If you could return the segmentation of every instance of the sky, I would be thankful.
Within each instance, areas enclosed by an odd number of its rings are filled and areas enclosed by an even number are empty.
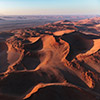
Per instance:
[[[100,13],[100,0],[0,0],[0,15],[99,15]]]

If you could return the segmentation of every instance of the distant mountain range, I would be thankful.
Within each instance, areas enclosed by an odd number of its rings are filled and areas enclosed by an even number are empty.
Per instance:
[[[49,15],[45,16],[0,16],[0,32],[4,31],[8,31],[14,29],[29,27],[35,27],[39,25],[43,25],[49,23],[53,23],[53,22],[57,23],[61,21],[65,21],[60,23],[62,24],[66,23],[69,26],[73,26],[74,24],[74,28],[75,27],[79,30],[86,32],[92,32],[97,34],[99,33],[99,29],[100,25],[99,24],[100,20],[99,16],[84,16],[86,15],[82,16],[67,16],[69,15],[63,16],[65,15],[61,16],[60,15],[58,16],[52,16],[54,15],[50,16]]]
[[[40,15],[40,16],[39,15],[0,16],[0,18],[5,20],[35,20],[35,19],[48,19],[48,20],[65,20],[65,19],[68,19],[68,20],[73,20],[73,21],[82,20],[82,19],[86,19],[86,18],[92,18],[92,17],[96,17],[95,15],[71,15],[71,16],[70,15]],[[98,17],[98,16],[97,17]]]

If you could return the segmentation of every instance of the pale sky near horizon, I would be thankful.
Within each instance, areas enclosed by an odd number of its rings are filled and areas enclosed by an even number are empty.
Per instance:
[[[76,14],[84,15],[85,13],[85,15],[89,14],[87,15],[94,14],[98,14],[99,16],[100,12],[100,0],[0,0],[0,15],[75,15],[73,14],[78,15]]]

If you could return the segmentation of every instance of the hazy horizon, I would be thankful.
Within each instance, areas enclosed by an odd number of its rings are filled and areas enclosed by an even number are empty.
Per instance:
[[[42,14],[44,15],[35,14],[31,14],[23,15],[25,14],[20,15],[22,14],[13,15],[9,14],[10,15],[4,15],[0,14],[0,16],[100,16],[100,14],[88,14],[90,15],[86,14],[88,15],[84,14],[74,14],[70,15],[72,14],[68,15],[70,14],[66,15],[68,14],[64,15],[65,14],[59,15],[61,14],[55,15],[51,15],[47,14],[49,15]]]
[[[99,15],[100,8],[99,3],[100,5],[100,1],[98,0],[72,0],[68,1],[70,0],[48,0],[50,1],[46,0],[27,0],[29,1],[25,0],[0,0],[0,15]]]

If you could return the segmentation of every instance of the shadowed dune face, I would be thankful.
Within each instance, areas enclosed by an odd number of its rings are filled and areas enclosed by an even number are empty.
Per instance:
[[[91,49],[93,47],[94,43],[92,39],[88,39],[84,37],[85,36],[80,34],[82,33],[75,32],[77,33],[74,32],[70,34],[66,34],[61,37],[62,39],[69,43],[70,47],[70,52],[68,56],[65,58],[70,61],[74,58],[77,57],[75,56],[81,53],[84,53]]]
[[[8,65],[7,56],[7,52],[8,48],[6,43],[3,41],[5,40],[1,41],[0,42],[0,58],[2,58],[0,61],[0,72],[2,72],[6,71],[9,64]]]
[[[71,22],[66,20],[65,21],[61,21],[54,23],[34,28],[16,30],[12,31],[15,35],[11,36],[11,37],[4,40],[0,39],[0,58],[2,58],[0,61],[0,93],[3,95],[0,95],[0,99],[3,98],[3,100],[9,100],[7,99],[16,100],[20,100],[20,98],[23,100],[75,100],[99,100],[100,98],[100,45],[99,47],[100,41],[100,36],[98,35],[90,34],[86,34],[76,30],[74,26],[75,22]],[[73,30],[68,28],[68,24],[73,23]],[[15,96],[16,97],[11,97],[11,96]]]
[[[43,44],[41,39],[37,40],[36,42],[29,44],[24,45],[24,48],[22,49],[29,50],[34,50],[32,51],[37,50],[39,50],[43,48]]]
[[[1,52],[8,49],[8,48],[5,42],[0,42],[0,52]]]
[[[42,84],[39,86],[38,84],[38,87],[32,90],[32,92],[28,94],[25,98],[25,100],[35,100],[33,99],[38,100],[52,100],[50,99],[55,100],[73,100],[73,96],[75,100],[91,100],[89,99],[94,100],[96,100],[96,96],[95,96],[91,93],[88,91],[83,90],[85,89],[79,89],[78,87],[70,86],[72,85],[62,84],[48,84],[46,85]],[[31,93],[33,92],[34,94]]]
[[[35,43],[33,43],[25,44],[23,49],[27,50],[25,52],[24,58],[23,56],[21,63],[23,64],[23,65],[25,69],[32,70],[36,68],[41,62],[40,63],[40,58],[41,54],[39,53],[39,49],[40,51],[43,47],[43,44],[41,39],[38,39],[38,40],[34,42],[35,41],[31,41]]]
[[[40,58],[38,52],[27,52],[21,62],[23,64],[24,68],[28,70],[32,70],[36,68],[40,63]],[[20,68],[19,66],[18,68]]]

